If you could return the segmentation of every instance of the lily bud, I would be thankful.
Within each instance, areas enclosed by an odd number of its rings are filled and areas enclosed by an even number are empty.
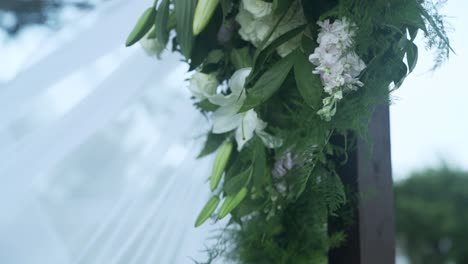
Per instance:
[[[219,3],[219,0],[199,0],[197,5],[195,11],[193,26],[193,33],[195,36],[199,34],[206,26],[210,20],[216,8]]]

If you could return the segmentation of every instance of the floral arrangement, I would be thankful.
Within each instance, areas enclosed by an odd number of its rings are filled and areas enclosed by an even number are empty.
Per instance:
[[[417,66],[418,48],[414,41],[419,31],[423,33],[428,48],[436,51],[435,65],[439,66],[451,51],[442,16],[437,13],[439,3],[426,0],[158,0],[142,14],[127,40],[127,47],[139,42],[148,54],[159,58],[166,49],[183,55],[193,73],[188,85],[196,108],[204,114],[212,125],[199,158],[216,152],[216,158],[210,178],[210,189],[213,194],[199,214],[194,226],[199,226],[210,219],[214,221],[230,216],[229,224],[219,235],[218,244],[208,249],[209,262],[217,257],[241,263],[327,263],[327,251],[345,241],[346,234],[342,231],[328,230],[328,218],[342,217],[351,200],[336,170],[346,159],[356,137],[365,137],[370,117],[378,104],[388,103],[390,92],[401,85],[405,78]]]

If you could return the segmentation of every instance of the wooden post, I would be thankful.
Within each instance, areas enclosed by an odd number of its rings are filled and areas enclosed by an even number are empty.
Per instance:
[[[393,185],[391,169],[389,110],[389,106],[379,106],[376,110],[369,126],[370,148],[366,141],[358,139],[357,147],[351,154],[348,163],[338,171],[344,183],[357,193],[356,208],[352,221],[352,225],[346,227],[347,238],[344,247],[330,251],[329,264],[395,264],[395,250],[393,204]],[[330,230],[341,230],[346,224],[330,221]]]

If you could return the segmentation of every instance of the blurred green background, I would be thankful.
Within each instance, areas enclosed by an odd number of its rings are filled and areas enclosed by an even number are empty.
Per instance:
[[[468,263],[468,172],[443,165],[439,168],[422,170],[412,173],[410,177],[395,184],[396,229],[398,245],[404,255],[406,255],[412,264],[446,264],[451,263],[464,264]]]

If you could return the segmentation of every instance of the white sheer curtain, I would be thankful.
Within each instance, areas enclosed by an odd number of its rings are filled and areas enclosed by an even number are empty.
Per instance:
[[[193,228],[194,219],[208,197],[205,181],[209,173],[212,158],[195,160],[195,156],[200,147],[199,135],[203,134],[205,119],[194,111],[183,83],[186,70],[177,57],[167,56],[162,63],[144,55],[138,48],[124,49],[122,43],[140,13],[152,1],[132,1],[114,0],[101,8],[99,18],[51,54],[23,71],[12,81],[0,87],[0,263],[51,263],[190,263],[190,257],[202,259],[206,238],[212,235],[212,227]]]

